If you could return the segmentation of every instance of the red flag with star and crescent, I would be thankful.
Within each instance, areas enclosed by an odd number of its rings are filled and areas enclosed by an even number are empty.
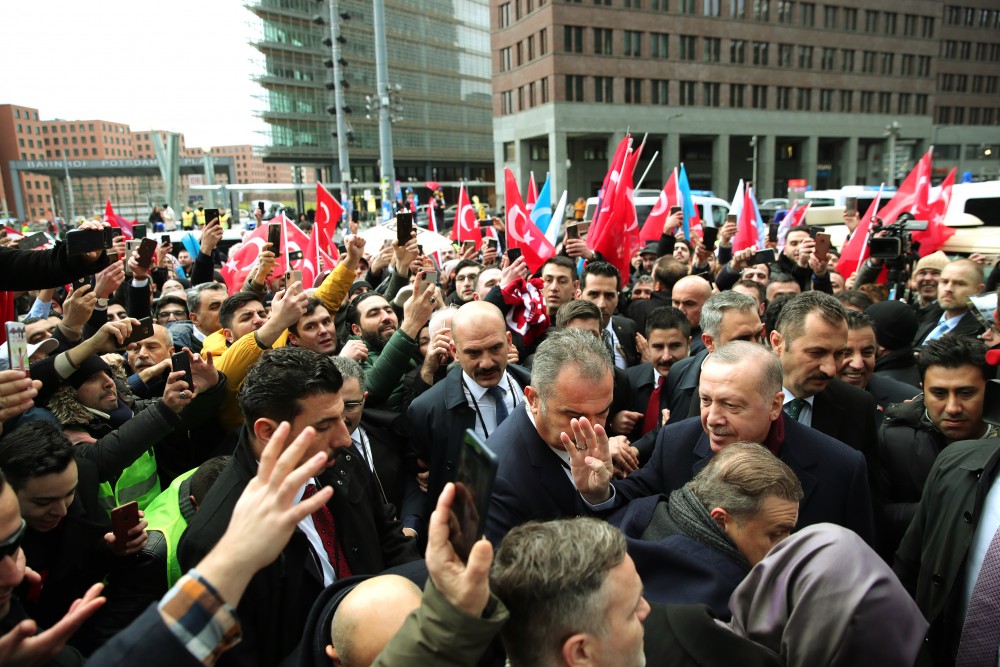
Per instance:
[[[340,204],[321,183],[317,182],[316,187],[317,206],[315,218],[315,225],[319,230],[321,247],[325,248],[327,252],[332,252],[335,247],[333,240],[336,229],[344,213],[344,209]]]
[[[106,203],[104,222],[108,223],[111,227],[119,228],[122,232],[122,236],[127,239],[133,239],[133,234],[132,227],[135,222],[131,222],[116,214],[113,209],[110,199],[108,199]]]
[[[282,251],[277,255],[271,277],[280,276],[286,272],[286,247],[289,252],[303,251],[303,259],[292,261],[292,268],[303,272],[304,287],[310,287],[318,272],[311,266],[306,266],[309,257],[315,257],[317,249],[325,269],[333,267],[336,262],[331,255],[314,246],[310,248],[311,240],[300,228],[287,218],[282,226],[283,231],[281,241]],[[267,243],[269,225],[261,225],[244,238],[243,243],[233,252],[229,261],[224,264],[220,271],[228,287],[230,295],[241,289],[250,271],[256,263],[263,246]],[[308,272],[312,270],[312,278],[307,284]]]
[[[531,273],[537,272],[545,262],[556,254],[555,247],[545,236],[530,218],[523,202],[514,176],[509,168],[505,168],[505,196],[506,214],[505,223],[508,248],[520,248],[522,254]]]
[[[480,249],[482,242],[482,238],[477,218],[467,193],[461,185],[456,216],[452,229],[452,239],[460,243],[467,241],[474,241],[476,249]]]

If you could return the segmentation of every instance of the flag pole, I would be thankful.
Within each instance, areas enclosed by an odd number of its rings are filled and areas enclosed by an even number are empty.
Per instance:
[[[635,187],[635,190],[638,191],[642,184],[652,165],[659,154],[659,151],[656,151],[650,160],[646,168]]]

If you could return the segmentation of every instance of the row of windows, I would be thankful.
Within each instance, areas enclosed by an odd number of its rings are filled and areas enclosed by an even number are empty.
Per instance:
[[[974,59],[979,62],[1000,62],[1000,44],[991,44],[979,42],[974,43],[966,41],[944,40],[941,44],[941,58],[968,61],[974,52]]]
[[[803,45],[775,44],[774,65],[784,68],[812,69],[818,65],[821,70],[855,73],[855,50]],[[874,74],[928,77],[931,69],[931,57],[908,54],[898,54],[886,52],[862,51],[860,72]],[[665,60],[670,58],[670,35],[666,33],[623,30],[621,54],[627,57],[658,59]],[[677,48],[673,56],[680,60],[722,63],[722,38],[676,35]],[[771,63],[772,46],[769,42],[732,39],[728,41],[728,63],[767,66]],[[616,55],[613,45],[613,30],[605,28],[592,28],[592,53],[599,55]],[[572,53],[585,53],[584,41],[586,30],[579,26],[564,26],[564,51]]]
[[[993,9],[953,6],[947,6],[945,13],[945,22],[950,25],[955,25],[968,27],[993,28],[995,29],[1000,28],[1000,10]]]
[[[938,90],[942,92],[958,92],[962,93],[969,92],[977,94],[996,94],[998,90],[998,76],[971,75],[952,73],[941,73],[939,77],[939,83]],[[971,78],[971,90],[969,84]]]
[[[530,35],[524,40],[519,41],[512,47],[505,47],[500,50],[500,71],[509,71],[514,67],[518,67],[539,57],[546,55],[549,51],[548,38],[548,30],[544,28],[535,35]]]
[[[57,126],[54,124],[42,126],[42,134],[48,134],[50,126],[52,135],[58,132],[66,133],[74,131],[74,126],[71,122],[68,126],[62,123]],[[104,123],[100,123],[100,132],[124,134],[129,133],[128,127],[124,125],[117,125]],[[85,124],[81,122],[76,124],[75,130],[81,132],[87,131],[91,132],[95,132],[95,123],[89,123]]]
[[[501,93],[501,115],[509,115],[518,110],[525,110],[541,104],[545,104],[550,101],[549,78],[545,76],[541,79],[517,88],[517,107],[515,108],[513,91],[508,91]]]
[[[500,5],[498,9],[498,22],[500,27],[503,28],[510,26],[513,12],[513,20],[517,21],[534,11],[536,7],[541,7],[545,5],[548,0],[513,0],[513,2],[507,2]]]
[[[1000,110],[992,108],[964,107],[953,107],[941,106],[936,108],[936,122],[940,124],[963,125],[992,125],[1000,115]]]
[[[564,100],[572,102],[644,104],[765,109],[834,112],[889,113],[923,115],[928,114],[928,95],[922,94],[804,88],[800,87],[739,84],[724,84],[711,82],[677,81],[673,86],[669,80],[628,78],[623,79],[619,88],[615,78],[600,76],[566,75]],[[529,108],[534,102],[519,91],[516,108],[512,92],[501,93],[501,112],[506,115]],[[547,78],[539,82],[543,87],[540,96],[547,96]]]
[[[33,181],[29,180],[25,180],[25,185],[27,189],[32,189],[33,187],[36,189],[49,189],[49,181],[47,180],[42,181],[38,180]]]
[[[37,121],[38,117],[37,111],[32,111],[24,110],[22,115],[22,110],[18,108],[14,108],[14,115],[16,119],[34,120]]]
[[[134,152],[121,149],[110,149],[106,148],[102,151],[97,148],[72,148],[72,157],[120,157],[131,158],[135,157]],[[59,149],[57,150],[45,150],[46,158],[53,159],[59,159],[70,156],[70,149]]]
[[[738,19],[750,18],[756,21],[766,22],[771,20],[772,12],[778,23],[806,27],[820,27],[831,30],[859,31],[859,24],[864,32],[911,37],[934,38],[935,17],[874,10],[864,10],[863,14],[856,8],[822,4],[820,13],[815,2],[796,2],[792,0],[777,0],[772,3],[766,0],[675,0],[675,12],[683,14]],[[670,0],[621,0],[623,8],[670,12]],[[500,27],[507,27],[510,23],[509,5],[501,5]],[[612,6],[612,0],[593,0],[593,5]],[[582,0],[566,0],[571,3],[581,4]]]

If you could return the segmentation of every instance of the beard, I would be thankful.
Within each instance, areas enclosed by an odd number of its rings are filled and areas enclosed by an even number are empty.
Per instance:
[[[363,331],[361,336],[369,351],[370,352],[381,353],[384,349],[392,333],[383,338],[377,331]]]

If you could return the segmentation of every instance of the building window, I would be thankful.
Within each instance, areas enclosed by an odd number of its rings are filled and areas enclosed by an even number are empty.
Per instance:
[[[527,38],[526,42],[527,50],[527,58],[529,62],[535,59],[535,39],[533,34]]]
[[[613,103],[613,77],[603,77],[599,76],[594,78],[594,98],[596,103]]]
[[[741,19],[745,18],[745,0],[729,0],[730,13],[729,14],[731,18]]]
[[[839,9],[838,7],[830,5],[824,5],[824,27],[828,29],[837,29],[837,24]]]
[[[655,105],[668,105],[668,80],[651,80],[651,102]]]
[[[651,0],[651,8],[655,11],[662,11],[664,12],[669,11],[668,0]]]
[[[499,26],[502,28],[507,28],[510,24],[510,2],[499,5]]]
[[[879,12],[874,10],[865,10],[865,33],[874,33],[878,31],[878,20]]]
[[[584,77],[580,75],[566,75],[566,100],[573,102],[584,102]]]
[[[815,23],[815,4],[811,3],[801,3],[799,12],[800,16],[800,24],[805,27],[814,27]]]
[[[662,33],[651,33],[651,57],[655,59],[668,59],[668,34]]]
[[[756,109],[767,109],[767,86],[761,85],[753,85],[751,89],[752,95],[752,107]]]
[[[680,60],[694,60],[697,58],[696,53],[696,48],[697,36],[680,35],[679,39],[680,43]]]
[[[934,18],[925,16],[926,17],[922,17],[922,37],[929,39],[933,38],[934,32]]]
[[[911,37],[915,36],[917,32],[917,28],[918,16],[911,14],[904,14],[904,27],[903,32],[904,36]]]
[[[911,100],[912,95],[909,93],[899,93],[897,103],[898,114],[910,114]]]
[[[596,28],[593,30],[594,40],[594,53],[600,55],[612,55],[612,29]]]
[[[874,93],[870,91],[861,91],[861,107],[860,111],[863,113],[872,113],[873,109]]]
[[[730,62],[734,64],[741,64],[745,63],[746,53],[746,44],[745,40],[731,40],[730,49]]]
[[[539,33],[539,55],[545,56],[548,52],[547,37],[547,29],[542,29]]]
[[[878,113],[887,114],[891,112],[891,93],[887,92],[880,92],[878,95]]]
[[[549,82],[548,77],[544,77],[540,80],[539,84],[541,95],[541,103],[545,104],[549,102]]]
[[[914,112],[918,115],[927,115],[928,96],[925,94],[917,94],[915,97],[915,108]]]
[[[515,150],[515,142],[503,142],[503,153],[505,162],[511,162],[515,161],[516,157]]]
[[[637,31],[632,31],[626,30],[624,33],[624,55],[628,57],[641,57],[641,41],[642,33]]]
[[[819,102],[819,110],[822,112],[828,112],[832,111],[833,103],[833,90],[829,89],[823,89],[820,91]]]
[[[703,60],[706,62],[720,62],[720,53],[721,39],[717,38],[706,37],[703,41]]]
[[[695,90],[696,82],[692,81],[681,81],[679,84],[680,106],[695,106]]]
[[[874,73],[875,69],[876,52],[872,51],[864,51],[863,56],[862,73]]]
[[[685,14],[696,14],[695,4],[695,0],[679,0],[678,7],[678,12]]]
[[[930,73],[931,57],[929,56],[918,56],[918,76],[923,77],[929,77]]]
[[[812,69],[813,48],[812,46],[798,46],[798,67],[801,69]]]
[[[778,44],[778,53],[777,66],[783,68],[787,68],[791,67],[792,57],[792,45],[788,44]]]
[[[915,57],[911,54],[905,54],[901,56],[901,69],[900,74],[903,76],[912,76],[914,71],[914,65]]]
[[[769,7],[768,0],[753,0],[753,19],[756,21],[763,21],[765,22],[769,20]]]
[[[753,44],[753,64],[766,66],[768,63],[768,42],[755,41]]]
[[[811,89],[805,88],[798,88],[796,92],[796,109],[800,111],[811,111]]]
[[[790,105],[791,87],[780,86],[776,88],[776,108],[779,110],[786,110],[790,109]]]
[[[821,70],[830,71],[834,69],[835,56],[836,52],[836,48],[823,48],[821,56]]]
[[[703,83],[703,104],[707,107],[716,107],[720,106],[720,83]]]
[[[892,75],[894,54],[890,53],[882,53],[880,59],[880,73],[884,75]]]
[[[511,48],[507,47],[501,49],[500,54],[500,71],[509,71],[512,67],[512,63]]]
[[[857,31],[857,22],[858,10],[854,8],[844,8],[844,30],[849,31]]]
[[[624,0],[624,5],[626,8],[641,9],[641,0]]]
[[[631,104],[642,104],[642,80],[635,78],[625,78],[625,102]]]
[[[513,102],[512,91],[505,91],[501,93],[501,115],[507,115],[513,113]]]
[[[516,58],[516,63],[519,67],[524,64],[523,42],[520,41],[515,44]]]
[[[568,52],[583,53],[583,28],[578,26],[564,26],[564,50]]]
[[[776,0],[778,20],[779,23],[792,23],[792,18],[794,3],[790,0]]]
[[[885,12],[883,16],[883,32],[888,35],[895,35],[897,28],[897,13],[893,12]]]
[[[729,108],[743,108],[745,104],[745,94],[746,84],[730,84],[730,93]]]

